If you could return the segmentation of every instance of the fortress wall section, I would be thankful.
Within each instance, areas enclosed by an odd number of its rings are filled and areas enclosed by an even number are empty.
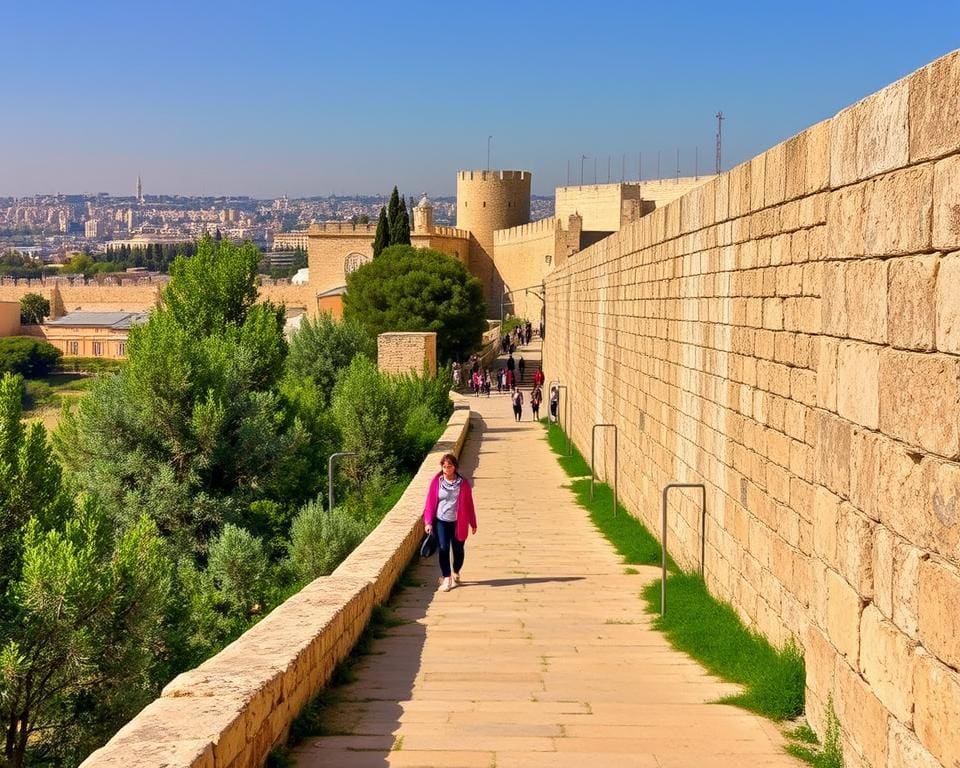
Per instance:
[[[307,231],[308,237],[308,265],[311,285],[316,293],[344,285],[346,280],[345,268],[348,257],[355,254],[354,259],[373,259],[373,242],[376,231],[376,225],[353,225],[349,223],[316,223],[311,225]]]
[[[432,377],[437,375],[437,334],[433,332],[390,332],[379,334],[377,338],[378,348],[377,364],[379,371],[390,374],[399,374],[410,373],[414,375],[421,375],[425,372]]]
[[[637,184],[618,183],[560,187],[556,188],[555,205],[555,217],[565,221],[570,215],[579,214],[583,219],[583,230],[588,231],[596,231],[611,232],[619,230],[626,221],[639,219],[642,196],[640,188]]]
[[[56,304],[60,304],[58,315],[78,309],[93,311],[146,311],[157,305],[163,282],[110,285],[99,282],[37,280],[7,280],[0,282],[0,301],[19,301],[26,293],[38,293],[51,301],[51,310],[56,311]],[[54,292],[60,293],[58,299]]]
[[[652,202],[655,207],[660,207],[679,198],[695,188],[705,184],[715,177],[711,175],[706,176],[670,178],[629,182],[629,186],[636,188],[644,201]]]
[[[615,422],[620,428],[620,498],[651,530],[660,531],[660,489],[673,480],[707,484],[705,581],[713,594],[731,603],[745,621],[779,645],[796,637],[805,654],[807,716],[822,736],[828,700],[839,715],[848,766],[954,766],[960,764],[960,321],[960,52],[954,52],[692,191],[568,260],[546,277],[545,375],[569,386],[571,436],[582,451],[589,451],[592,423]],[[676,492],[669,498],[669,550],[684,568],[696,568],[699,556],[699,493]],[[608,478],[613,466],[612,439],[603,437],[597,467]]]
[[[19,300],[6,300],[0,299],[0,338],[17,335],[21,333],[20,310]]]
[[[471,232],[469,264],[472,273],[481,280],[491,317],[499,313],[500,298],[503,290],[503,278],[498,272],[493,260],[494,232],[530,222],[530,205],[531,175],[529,171],[515,170],[471,171],[459,171],[457,175],[457,228]]]
[[[497,271],[502,277],[504,288],[507,292],[504,307],[504,315],[512,314],[530,320],[535,326],[539,325],[543,303],[535,296],[542,293],[540,286],[551,269],[558,254],[564,252],[566,245],[566,235],[559,219],[550,218],[504,230],[494,232],[494,260]],[[534,290],[536,295],[526,292],[526,287]]]
[[[264,280],[258,288],[258,301],[270,301],[276,304],[282,304],[289,308],[303,308],[310,315],[316,314],[318,310],[318,304],[316,296],[317,291],[308,285],[299,285],[286,282]]]
[[[412,234],[411,239],[411,244],[416,247],[429,248],[440,251],[456,258],[469,270],[470,240],[470,233],[450,227],[434,227],[430,233],[422,234]]]
[[[456,408],[444,432],[397,503],[369,535],[330,576],[318,578],[274,610],[234,642],[195,669],[178,676],[163,689],[162,696],[147,706],[106,744],[81,763],[84,768],[239,768],[264,765],[271,748],[285,741],[291,723],[307,702],[327,684],[337,664],[349,654],[368,622],[374,607],[385,602],[398,578],[416,552],[424,531],[421,518],[424,490],[435,474],[440,457],[447,452],[460,453],[469,428],[470,410],[464,406]]]

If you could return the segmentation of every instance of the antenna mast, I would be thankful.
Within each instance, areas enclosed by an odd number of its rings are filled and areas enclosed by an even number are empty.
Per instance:
[[[721,110],[716,113],[717,122],[716,143],[716,156],[715,160],[716,164],[716,173],[720,175],[722,164],[722,122],[725,118]]]

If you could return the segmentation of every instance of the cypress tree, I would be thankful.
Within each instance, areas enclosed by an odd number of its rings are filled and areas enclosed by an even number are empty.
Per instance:
[[[375,238],[373,242],[373,255],[375,259],[390,243],[390,229],[388,223],[386,208],[381,207],[376,230]]]
[[[400,199],[397,186],[394,187],[387,206],[387,223],[389,231],[392,232],[394,227],[396,226],[396,221],[400,208]]]
[[[395,222],[391,227],[390,232],[390,245],[411,245],[410,228],[410,221],[405,201],[401,200],[400,207]]]

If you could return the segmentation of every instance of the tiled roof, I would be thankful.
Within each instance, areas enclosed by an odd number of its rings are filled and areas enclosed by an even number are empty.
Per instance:
[[[145,312],[128,312],[122,311],[114,312],[73,311],[56,320],[50,321],[45,324],[54,327],[92,327],[121,329],[129,329],[132,325],[144,322],[149,314]]]

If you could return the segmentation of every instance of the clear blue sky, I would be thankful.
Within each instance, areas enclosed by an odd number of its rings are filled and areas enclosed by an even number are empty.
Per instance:
[[[485,167],[488,135],[492,135],[492,167],[531,169],[536,193],[549,193],[566,179],[568,160],[578,181],[581,154],[599,158],[598,177],[606,181],[608,155],[617,179],[625,152],[629,177],[636,178],[637,152],[643,152],[645,178],[655,174],[658,150],[664,176],[676,174],[676,148],[681,150],[681,172],[692,173],[696,146],[702,171],[713,169],[716,111],[724,110],[724,168],[745,160],[960,45],[960,2],[820,1],[799,3],[743,2],[686,3],[608,2],[352,2],[181,2],[6,0],[0,4],[3,118],[0,122],[0,195],[99,191],[132,194],[138,172],[148,193],[286,195],[295,196],[349,192],[383,193],[396,182],[405,193],[453,194],[456,169]],[[585,161],[587,179],[593,180],[593,159]]]

